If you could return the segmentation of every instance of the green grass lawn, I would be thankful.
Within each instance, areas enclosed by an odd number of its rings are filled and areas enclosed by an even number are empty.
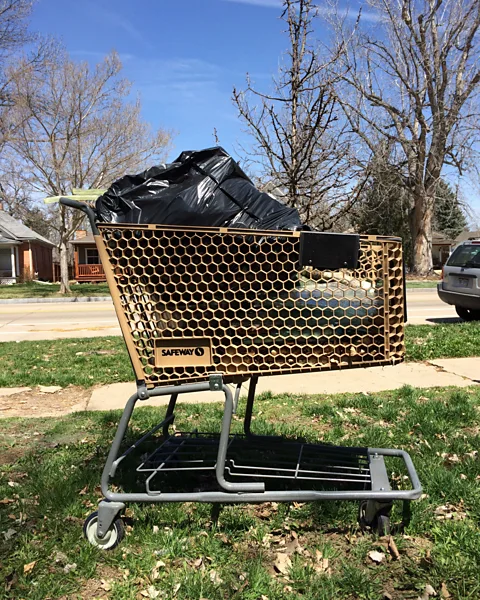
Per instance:
[[[41,284],[33,282],[31,283],[8,285],[0,285],[0,299],[32,298],[66,297],[64,295],[59,294],[60,284]],[[80,284],[71,284],[71,296],[85,297],[88,296],[110,296],[107,283],[94,284],[86,283]]]
[[[432,586],[437,597],[476,600],[480,597],[480,463],[478,453],[480,442],[480,388],[415,390],[410,388],[376,394],[301,397],[263,395],[258,398],[253,426],[255,431],[352,446],[400,447],[410,452],[424,487],[422,499],[412,503],[412,520],[403,530],[400,505],[393,508],[392,521],[397,525],[392,534],[400,556],[395,560],[388,550],[388,540],[360,530],[356,524],[357,503],[335,502],[223,506],[217,523],[211,523],[209,504],[131,505],[126,508],[127,537],[115,551],[102,554],[82,539],[83,519],[95,508],[102,495],[98,487],[105,458],[121,413],[79,413],[57,419],[4,419],[0,433],[0,584],[2,599],[63,600],[103,598],[122,600],[149,598],[188,600],[260,599],[277,600],[406,600],[424,597],[426,586]],[[178,408],[176,422],[177,430],[218,431],[222,405],[182,405]],[[161,419],[162,409],[139,408],[133,422],[136,437]],[[285,574],[276,572],[274,565],[281,550],[293,551]],[[388,465],[391,479],[402,485],[401,471],[394,464]],[[242,401],[233,427],[240,432],[244,405]],[[384,555],[378,565],[368,557],[372,550]],[[124,470],[117,479],[120,489],[126,475]]]
[[[97,337],[92,338],[37,341],[9,342],[0,343],[0,386],[73,385],[87,386],[132,380],[133,376],[129,360],[122,337]],[[408,325],[406,329],[406,360],[415,361],[422,361],[436,358],[480,356],[480,322],[428,325]]]
[[[406,284],[407,289],[418,288],[436,288],[438,283],[439,283],[439,280],[425,281],[412,281],[408,280],[407,279]]]

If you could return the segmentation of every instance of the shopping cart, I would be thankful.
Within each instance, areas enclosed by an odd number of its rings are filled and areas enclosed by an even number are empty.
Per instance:
[[[64,198],[62,204],[84,211],[88,216],[136,378],[137,392],[127,401],[100,480],[104,499],[85,522],[84,531],[89,542],[104,549],[113,549],[124,535],[120,515],[127,502],[187,502],[229,503],[277,501],[360,500],[360,522],[383,534],[389,532],[389,516],[393,501],[404,500],[404,508],[421,495],[421,486],[409,455],[402,450],[342,447],[254,434],[251,425],[256,386],[259,376],[395,364],[404,359],[405,298],[401,241],[395,238],[303,232],[96,223],[94,211],[88,205]],[[223,417],[219,433],[171,432],[177,399],[183,394],[211,390],[225,395]],[[136,403],[158,396],[170,396],[164,420],[122,452],[121,448]],[[411,484],[409,489],[392,489],[384,457],[399,457]],[[243,435],[231,434],[231,424],[244,382],[249,382]],[[124,468],[135,473],[136,482],[122,492],[110,486],[121,463]]]

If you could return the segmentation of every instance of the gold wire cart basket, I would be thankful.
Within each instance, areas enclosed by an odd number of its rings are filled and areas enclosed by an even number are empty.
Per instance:
[[[149,387],[171,383],[203,381],[213,373],[221,373],[226,383],[257,375],[272,375],[398,363],[404,357],[404,279],[401,241],[396,238],[361,236],[357,269],[322,270],[300,265],[302,236],[335,235],[279,231],[266,232],[238,229],[176,227],[157,225],[126,225],[98,224],[97,245],[120,323],[137,379]]]

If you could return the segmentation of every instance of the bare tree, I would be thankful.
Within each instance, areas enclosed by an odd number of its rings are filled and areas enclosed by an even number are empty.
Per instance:
[[[14,104],[11,87],[13,79],[18,77],[20,69],[38,70],[43,64],[45,56],[49,53],[51,46],[50,40],[31,33],[28,28],[28,21],[34,2],[30,0],[0,0],[0,151],[4,148],[5,141],[12,132],[13,122],[11,116],[11,109]],[[18,61],[19,54],[28,43],[30,49],[28,55],[23,60]]]
[[[143,168],[147,160],[162,158],[170,143],[170,133],[164,130],[152,132],[149,125],[141,119],[141,108],[139,100],[133,103],[126,101],[130,86],[128,81],[120,78],[121,64],[116,53],[111,53],[92,70],[87,63],[77,63],[71,60],[62,48],[46,61],[44,73],[40,74],[29,68],[21,69],[13,84],[16,124],[15,134],[9,141],[9,149],[21,164],[24,182],[33,193],[49,196],[69,195],[73,188],[104,188],[127,171]],[[60,205],[56,207],[56,214],[51,226],[56,230],[61,264],[61,292],[69,291],[68,272],[68,243],[83,219],[82,214]]]
[[[366,148],[365,164],[375,154],[379,143],[387,143],[395,157],[397,179],[410,197],[410,226],[412,238],[414,271],[423,276],[432,270],[432,227],[437,183],[446,167],[452,167],[461,174],[473,164],[472,159],[478,139],[480,64],[479,42],[480,4],[479,0],[368,0],[379,18],[373,29],[364,28],[360,17],[353,31],[347,31],[345,19],[337,29],[339,39],[333,55],[341,58],[337,63],[342,86],[338,86],[338,97],[350,127]]]
[[[333,88],[334,80],[331,67],[336,57],[323,61],[313,36],[313,28],[317,13],[313,0],[284,0],[283,20],[286,24],[290,44],[277,78],[273,78],[273,93],[263,93],[255,89],[248,75],[246,91],[233,90],[233,100],[254,141],[253,151],[245,151],[248,160],[260,166],[262,180],[270,182],[273,187],[281,191],[287,204],[298,209],[304,222],[325,229],[331,229],[346,212],[348,204],[354,201],[355,192],[352,188],[352,171],[346,168],[350,147],[338,117],[339,107]]]

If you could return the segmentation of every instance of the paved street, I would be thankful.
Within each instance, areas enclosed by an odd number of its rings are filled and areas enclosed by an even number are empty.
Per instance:
[[[112,302],[97,302],[95,303],[76,303],[0,304],[0,341],[12,341],[50,339],[73,337],[88,337],[120,334]],[[454,308],[442,303],[434,290],[408,292],[407,298],[409,323],[415,324],[457,320]]]

